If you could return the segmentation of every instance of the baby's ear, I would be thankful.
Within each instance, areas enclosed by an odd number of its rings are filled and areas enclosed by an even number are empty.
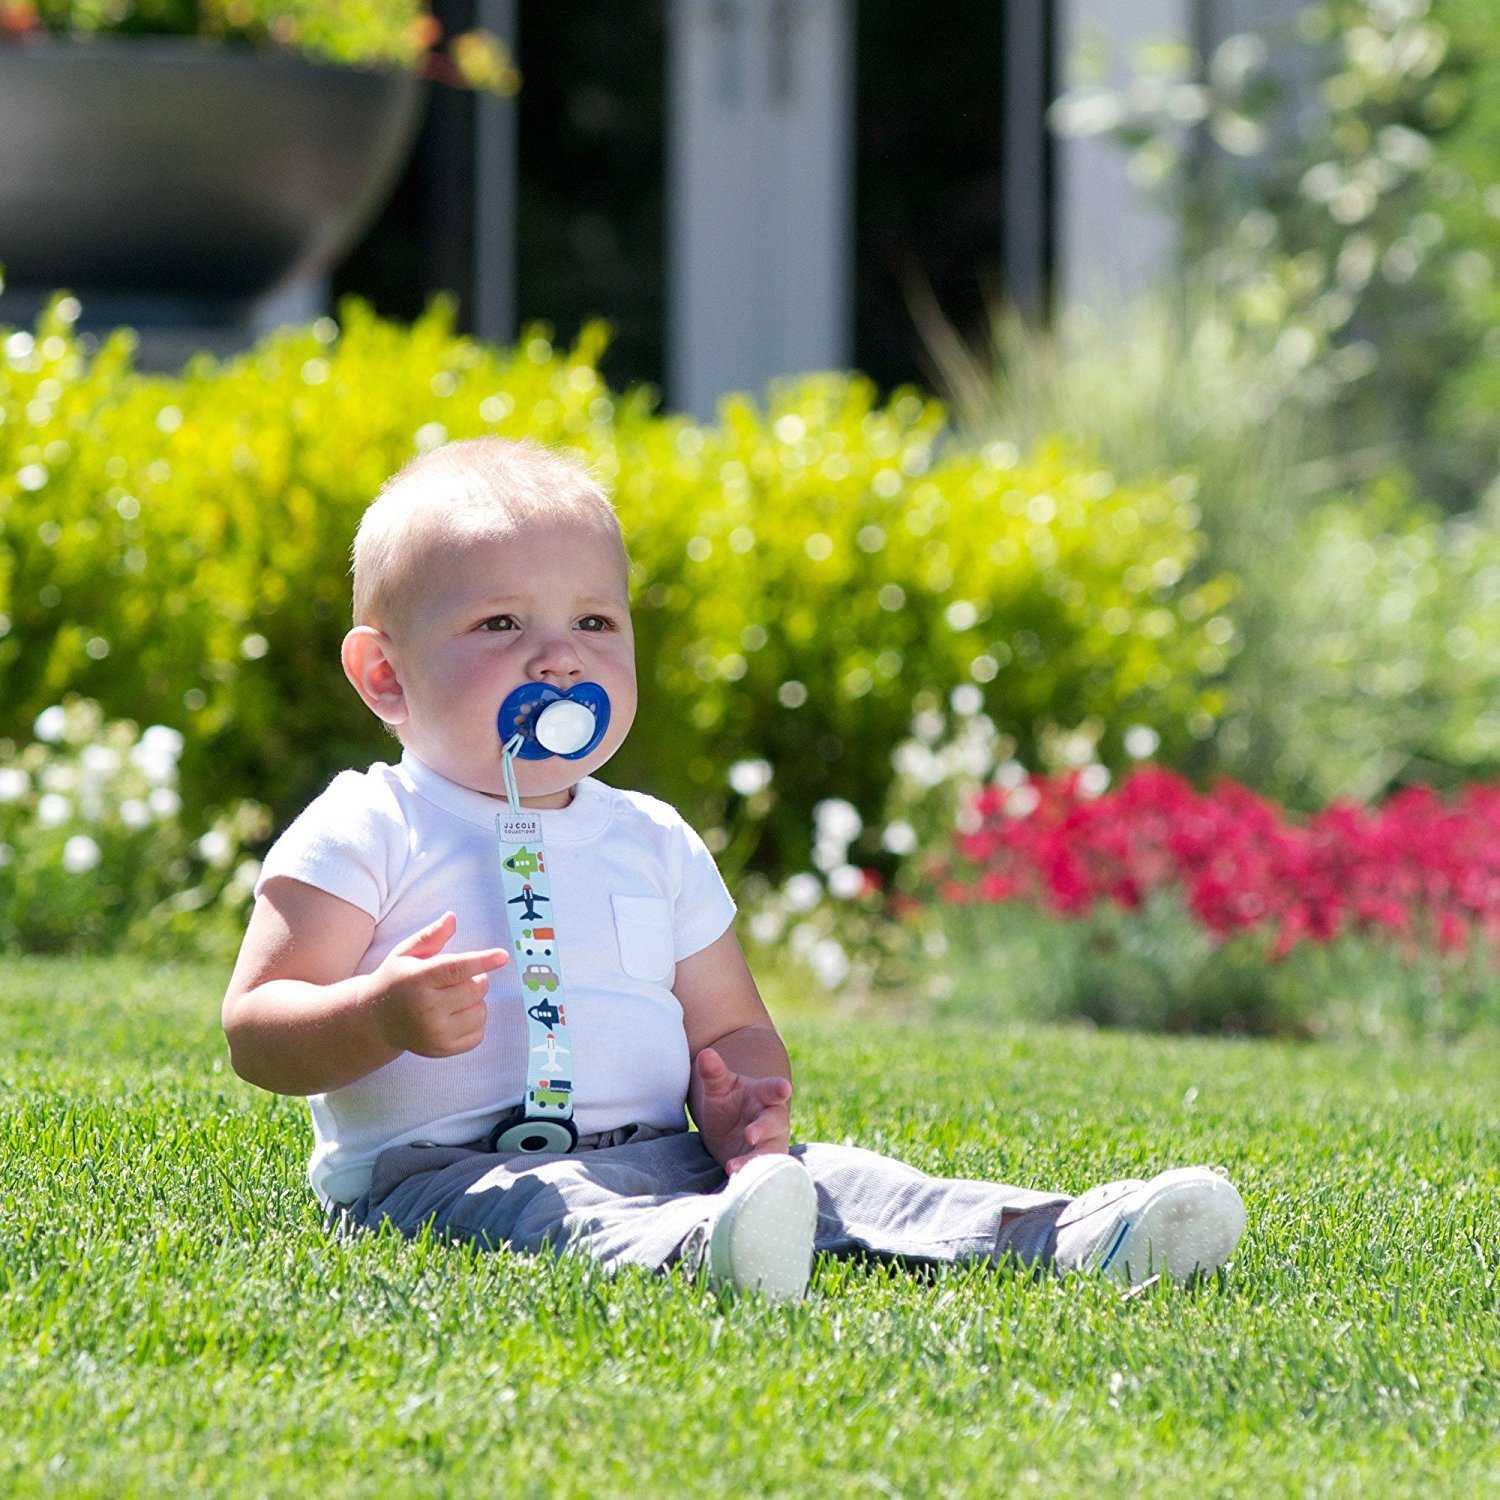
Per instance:
[[[371,711],[389,726],[404,723],[409,715],[404,695],[391,654],[392,642],[384,632],[369,626],[355,626],[345,635],[341,650],[342,665],[349,680]]]

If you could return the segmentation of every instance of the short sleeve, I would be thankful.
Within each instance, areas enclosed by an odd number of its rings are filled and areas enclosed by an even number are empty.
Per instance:
[[[268,879],[285,875],[340,897],[379,921],[386,909],[394,877],[393,857],[405,841],[399,837],[399,810],[382,807],[364,772],[344,771],[282,832],[265,856],[253,893],[258,897]]]
[[[674,960],[680,961],[708,946],[729,928],[738,909],[724,882],[712,854],[696,830],[679,817],[674,840],[677,856],[676,885],[673,907]]]

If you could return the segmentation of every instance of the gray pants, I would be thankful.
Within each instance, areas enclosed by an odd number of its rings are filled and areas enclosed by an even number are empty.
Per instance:
[[[659,1270],[674,1265],[691,1230],[709,1220],[727,1176],[694,1131],[631,1125],[580,1140],[575,1153],[495,1154],[478,1146],[407,1145],[388,1149],[377,1158],[370,1190],[353,1204],[330,1210],[330,1226],[373,1229],[388,1219],[403,1235],[414,1236],[429,1221],[438,1234],[526,1253],[565,1249],[587,1253],[609,1269],[628,1262]],[[815,1251],[920,1264],[1013,1257],[1026,1264],[1050,1264],[1057,1221],[1070,1198],[982,1181],[933,1177],[894,1159],[857,1147],[814,1142],[791,1146],[814,1180],[818,1206]]]

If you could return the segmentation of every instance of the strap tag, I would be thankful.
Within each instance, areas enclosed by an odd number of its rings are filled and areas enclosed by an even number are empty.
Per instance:
[[[541,843],[541,828],[539,819],[502,814],[498,818],[500,842],[515,845],[526,843],[535,845]]]

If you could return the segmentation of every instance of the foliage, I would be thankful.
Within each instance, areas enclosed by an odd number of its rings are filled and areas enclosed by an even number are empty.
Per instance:
[[[1223,777],[1209,794],[1161,766],[1138,766],[1110,793],[1113,776],[1095,757],[1096,724],[1048,736],[1040,775],[1031,776],[968,689],[959,688],[947,708],[928,694],[893,757],[897,774],[882,824],[866,829],[846,806],[821,808],[815,866],[780,883],[750,878],[739,891],[752,961],[779,984],[839,993],[843,1003],[926,1016],[965,1016],[996,1021],[1070,1019],[1149,1028],[1380,1039],[1461,1035],[1500,1024],[1500,819],[1494,786],[1469,786],[1448,806],[1430,788],[1411,786],[1378,809],[1336,803],[1302,823]],[[1157,745],[1150,728],[1135,724],[1124,736],[1129,755],[1148,759]]]
[[[30,332],[0,338],[0,732],[16,736],[68,690],[96,698],[109,713],[156,720],[183,732],[183,796],[191,812],[233,787],[270,805],[279,827],[338,770],[394,748],[343,678],[338,647],[349,621],[348,548],[364,505],[411,454],[461,436],[527,436],[580,453],[613,493],[631,549],[642,712],[607,777],[663,796],[711,834],[731,873],[745,863],[792,870],[806,858],[814,804],[838,796],[875,815],[892,776],[887,754],[909,716],[911,684],[966,681],[998,705],[1026,754],[1055,721],[1149,722],[1172,753],[1211,734],[1222,699],[1213,686],[1236,644],[1231,580],[1198,567],[1203,544],[1190,481],[1127,484],[1057,443],[939,448],[942,409],[908,391],[877,407],[872,385],[856,377],[816,376],[774,386],[764,406],[742,397],[726,402],[717,426],[652,413],[650,391],[611,394],[595,369],[606,333],[592,325],[572,351],[555,350],[539,327],[505,350],[452,335],[452,302],[441,298],[410,328],[381,321],[356,300],[308,328],[282,330],[227,364],[199,357],[176,379],[132,371],[130,336],[122,330],[90,354],[71,333],[77,300],[57,297]],[[725,784],[725,747],[771,766],[775,783],[751,798]]]
[[[935,317],[926,330],[969,440],[1028,442],[1055,431],[1127,480],[1177,472],[1193,476],[1207,549],[1204,563],[1236,577],[1236,648],[1219,683],[1225,698],[1212,737],[1169,759],[1192,776],[1229,775],[1308,812],[1341,795],[1364,801],[1413,781],[1451,790],[1462,781],[1500,774],[1500,614],[1500,531],[1485,513],[1447,518],[1417,498],[1380,448],[1351,451],[1326,408],[1292,395],[1306,368],[1278,347],[1262,348],[1234,316],[1232,298],[1197,272],[1117,310],[1067,309],[1050,332],[1033,332],[1011,313],[997,312],[988,351],[972,353]]]
[[[307,1105],[251,1089],[230,1075],[217,1019],[221,969],[144,961],[8,961],[0,987],[0,1489],[18,1495],[547,1495],[944,1496],[946,1500],[1085,1492],[1105,1474],[1121,1495],[1487,1495],[1500,1480],[1495,1048],[1358,1048],[1133,1036],[1066,1029],[818,1016],[767,990],[794,1060],[796,1139],[854,1142],[936,1174],[1063,1193],[1188,1162],[1221,1163],[1244,1195],[1250,1223],[1227,1272],[1195,1290],[1158,1284],[1126,1301],[1110,1282],[1030,1276],[980,1265],[922,1269],[820,1257],[806,1302],[722,1301],[682,1277],[626,1265],[607,1276],[579,1255],[529,1257],[390,1235],[331,1241],[307,1188]]]
[[[887,754],[908,722],[910,684],[967,682],[997,706],[1028,751],[1051,721],[1150,719],[1176,751],[1211,733],[1221,701],[1212,685],[1236,644],[1230,579],[1195,572],[1201,544],[1191,486],[1172,482],[1126,485],[1052,441],[1026,455],[1003,441],[977,451],[937,446],[942,409],[907,390],[879,410],[869,381],[841,376],[815,376],[773,386],[763,413],[748,398],[725,401],[717,428],[665,423],[637,430],[652,446],[622,455],[619,503],[647,584],[637,630],[664,697],[706,747],[729,745],[767,761],[775,778],[762,802],[781,870],[805,857],[813,804],[837,796],[872,815],[882,806],[891,775]],[[723,775],[711,754],[699,754],[687,769],[705,780]]]
[[[156,954],[233,955],[259,864],[243,857],[244,846],[270,831],[265,808],[244,800],[217,816],[196,838],[183,814],[176,779],[182,736],[164,725],[151,725],[142,734],[131,721],[106,722],[97,704],[75,697],[40,714],[32,742],[19,751],[11,740],[0,741],[0,951],[105,953],[126,949]]]
[[[964,811],[951,856],[937,858],[927,872],[942,900],[957,904],[1018,901],[1070,917],[1085,916],[1106,901],[1134,913],[1158,890],[1176,889],[1194,917],[1219,944],[1241,931],[1275,935],[1266,956],[1277,963],[1303,941],[1328,942],[1345,931],[1400,938],[1403,953],[1427,946],[1453,953],[1481,934],[1494,959],[1500,959],[1500,788],[1474,786],[1451,808],[1425,788],[1410,788],[1373,813],[1346,802],[1330,806],[1304,826],[1283,819],[1277,808],[1235,783],[1222,781],[1205,795],[1167,769],[1150,765],[1135,770],[1117,790],[1088,798],[1081,792],[1081,773],[1032,779],[1010,788],[986,787]]]
[[[1187,258],[1212,272],[1245,329],[1303,364],[1297,398],[1332,405],[1349,449],[1384,447],[1446,511],[1467,509],[1500,474],[1492,400],[1500,380],[1500,346],[1492,331],[1500,319],[1500,190],[1494,166],[1500,141],[1500,57],[1493,0],[1319,0],[1304,6],[1291,27],[1266,26],[1227,38],[1207,60],[1181,42],[1142,49],[1137,75],[1125,90],[1104,85],[1107,60],[1097,43],[1074,59],[1074,87],[1054,106],[1053,123],[1064,134],[1110,133],[1130,150],[1132,177],[1166,195],[1185,226]]]
[[[505,97],[514,94],[520,82],[503,42],[480,27],[452,36],[446,53],[436,49],[444,31],[428,5],[416,0],[363,0],[357,5],[319,0],[0,0],[0,42],[34,39],[47,35],[89,40],[98,36],[188,36],[229,44],[296,51],[317,62],[356,67],[388,67],[414,71],[455,87],[473,87]]]
[[[1205,794],[1163,767],[1139,767],[1114,791],[1081,732],[1053,746],[1054,775],[1029,776],[984,716],[958,714],[952,727],[931,709],[900,753],[903,771],[885,837],[909,851],[884,898],[865,897],[843,925],[869,923],[875,907],[905,934],[885,937],[875,987],[937,1002],[939,1012],[1051,1020],[1075,1015],[1110,1024],[1340,1036],[1451,1035],[1500,1021],[1500,823],[1494,786],[1470,787],[1449,806],[1427,788],[1411,787],[1377,809],[1335,803],[1301,825],[1266,800],[1225,779]],[[1138,728],[1130,738],[1136,755],[1151,755],[1150,733]]]
[[[935,1018],[967,1017],[991,1025],[1019,1021],[1075,1020],[1155,1031],[1266,1035],[1387,1045],[1415,1041],[1452,1041],[1495,1032],[1500,1023],[1500,980],[1490,952],[1477,942],[1447,953],[1422,947],[1405,956],[1388,943],[1351,929],[1323,942],[1298,944],[1280,963],[1268,963],[1263,940],[1241,933],[1217,943],[1184,904],[1180,890],[1158,890],[1132,912],[1106,903],[1076,918],[1063,918],[1021,903],[945,905],[924,928],[925,962],[911,990],[926,996],[925,1012]]]
[[[1500,530],[1483,516],[1443,518],[1434,508],[1416,504],[1402,481],[1371,485],[1356,499],[1329,501],[1297,529],[1281,563],[1256,590],[1273,619],[1226,689],[1232,703],[1216,771],[1240,777],[1309,811],[1341,796],[1365,803],[1403,786],[1426,785],[1452,794],[1468,782],[1500,776]],[[1276,570],[1280,575],[1279,606],[1271,607]]]

